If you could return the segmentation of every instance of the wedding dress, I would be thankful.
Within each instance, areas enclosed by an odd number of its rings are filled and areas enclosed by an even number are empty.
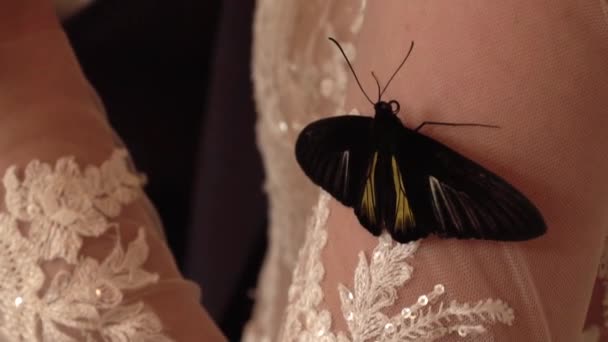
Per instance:
[[[522,112],[523,122],[536,111],[541,116],[548,110],[533,104],[528,115],[518,102],[541,97],[545,106],[564,105],[558,83],[555,92],[541,82],[515,83],[519,97],[503,93],[499,82],[509,83],[509,78],[525,77],[525,72],[515,70],[529,64],[548,72],[547,83],[557,76],[549,73],[564,64],[566,70],[559,77],[584,77],[595,71],[571,69],[577,58],[596,58],[600,52],[587,52],[586,44],[600,44],[602,57],[607,57],[606,1],[591,1],[573,5],[480,2],[431,4],[427,1],[396,2],[338,1],[287,1],[259,0],[255,22],[253,76],[259,116],[257,133],[266,168],[266,189],[270,198],[270,246],[255,294],[256,306],[245,333],[244,341],[432,341],[437,340],[516,341],[599,341],[602,324],[599,297],[594,298],[583,334],[583,324],[607,222],[605,214],[591,226],[570,221],[552,225],[557,219],[549,218],[549,236],[559,229],[587,229],[595,232],[578,241],[575,234],[546,239],[518,244],[427,239],[400,245],[386,235],[374,238],[362,229],[350,211],[332,201],[306,178],[294,160],[294,140],[307,123],[323,117],[348,112],[372,114],[370,104],[353,105],[361,95],[340,53],[326,38],[337,37],[363,80],[371,69],[389,61],[380,44],[372,45],[379,35],[389,35],[389,43],[402,48],[385,48],[398,55],[389,62],[396,66],[410,41],[418,36],[433,37],[433,41],[417,41],[417,47],[399,76],[405,79],[402,84],[415,83],[416,66],[433,84],[426,88],[437,92],[433,95],[415,93],[429,101],[444,101],[455,84],[479,95],[463,105],[456,100],[453,104],[474,112],[487,108],[496,116],[472,117],[471,122],[493,122],[506,116],[506,105]],[[520,43],[546,37],[563,37],[564,43],[549,43],[549,48],[572,49],[583,53],[561,54],[563,61],[537,59],[523,47],[514,51],[507,49],[500,61],[512,70],[505,74],[495,70],[494,57],[471,53],[461,69],[431,69],[432,62],[442,62],[451,58],[424,55],[462,52],[458,41],[449,41],[450,24],[467,40],[481,40],[500,52],[501,40]],[[607,68],[600,63],[593,66],[604,79],[582,85],[598,96],[598,89],[608,90]],[[420,102],[417,112],[443,113],[443,121],[465,121],[446,104],[446,114]],[[476,152],[453,136],[469,134],[473,131],[433,131],[439,138]],[[600,100],[588,98],[589,102],[573,111],[588,110],[588,116],[600,116]],[[514,154],[487,142],[497,132],[483,132],[484,141],[472,138],[490,151]],[[597,140],[604,152],[586,154],[605,169],[606,138]],[[605,255],[596,280],[596,294],[607,285]],[[484,89],[473,76],[496,76],[497,87]],[[411,36],[396,35],[394,26],[406,27]],[[530,144],[538,144],[531,133],[519,136]],[[398,88],[393,94],[410,94],[416,90],[406,85],[408,92]],[[418,48],[422,44],[446,45],[443,51],[440,47]],[[418,116],[416,124],[426,119],[439,121],[437,117]],[[592,121],[608,129],[606,119]],[[442,77],[455,78],[455,83],[443,82]],[[582,247],[594,250],[588,253],[577,253]],[[501,126],[519,124],[514,118]],[[552,135],[537,134],[545,139],[556,140]],[[553,127],[557,135],[569,132]],[[577,94],[576,86],[564,93]],[[569,241],[579,247],[564,248]],[[430,61],[415,65],[414,59]],[[531,120],[527,125],[543,128]],[[504,171],[513,168],[502,162]],[[515,101],[501,100],[499,94]],[[533,72],[537,80],[544,74]],[[438,29],[440,19],[446,28]],[[482,98],[496,99],[488,104]],[[331,220],[334,213],[342,219]],[[559,272],[560,265],[569,271]],[[561,168],[555,162],[550,168]],[[543,198],[537,189],[536,198]]]
[[[271,209],[270,246],[256,292],[256,309],[243,337],[249,341],[445,341],[456,340],[499,341],[599,341],[604,329],[601,287],[608,285],[608,253],[602,253],[608,219],[604,209],[608,199],[606,147],[608,75],[608,6],[605,1],[491,3],[475,1],[460,4],[394,0],[381,2],[311,1],[307,2],[259,0],[255,29],[254,78],[259,114],[258,135],[266,166]],[[82,76],[62,34],[52,30],[0,45],[0,86],[0,104],[5,113],[20,113],[2,116],[0,146],[5,204],[0,213],[0,272],[0,341],[218,341],[198,303],[198,288],[181,277],[160,234],[160,222],[141,191],[146,179],[130,164],[128,154],[103,117],[103,109]],[[400,245],[385,235],[374,237],[361,228],[350,210],[338,205],[305,178],[293,159],[293,144],[302,126],[315,119],[345,112],[369,113],[339,54],[325,37],[336,36],[362,73],[374,67],[379,75],[390,74],[405,42],[417,39],[416,57],[408,61],[407,77],[395,78],[389,95],[400,100],[409,124],[432,117],[438,121],[474,121],[480,119],[501,123],[501,131],[425,131],[484,164],[489,164],[525,190],[544,213],[550,229],[544,237],[525,243],[443,240],[432,237]],[[591,301],[591,291],[597,274],[596,293]]]

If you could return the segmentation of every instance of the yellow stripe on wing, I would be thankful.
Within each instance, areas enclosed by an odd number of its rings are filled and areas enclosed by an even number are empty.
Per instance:
[[[378,154],[376,151],[373,156],[372,162],[368,171],[368,176],[365,185],[361,205],[362,210],[363,214],[367,217],[372,224],[376,224],[375,205],[376,207],[375,192],[375,171],[377,160]]]
[[[404,231],[409,227],[415,226],[415,221],[413,213],[411,210],[405,190],[405,188],[400,170],[399,169],[397,162],[394,156],[392,156],[392,171],[396,197],[396,206],[395,229]]]

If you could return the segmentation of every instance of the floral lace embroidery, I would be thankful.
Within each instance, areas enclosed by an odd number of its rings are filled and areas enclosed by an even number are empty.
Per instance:
[[[385,234],[379,237],[379,243],[374,250],[372,259],[369,264],[364,253],[359,252],[359,260],[354,277],[354,293],[340,283],[339,290],[343,313],[354,341],[366,341],[370,339],[377,339],[381,341],[407,341],[420,340],[431,341],[451,333],[457,333],[461,336],[486,332],[485,327],[480,323],[491,323],[500,322],[511,326],[514,319],[513,311],[504,301],[491,299],[481,300],[475,304],[451,302],[447,305],[443,302],[433,306],[433,302],[446,293],[443,284],[436,284],[432,292],[419,296],[415,304],[403,308],[399,314],[390,318],[380,311],[393,305],[397,297],[397,288],[404,285],[411,277],[413,269],[405,260],[412,257],[421,243],[417,241],[406,244],[393,243],[389,235]]]
[[[24,180],[19,182],[14,165],[6,170],[3,182],[7,192],[5,198],[7,209],[16,219],[29,224],[28,239],[39,248],[43,259],[63,258],[69,263],[75,263],[78,252],[82,244],[82,237],[98,237],[114,224],[107,221],[105,217],[115,217],[119,214],[121,205],[129,203],[136,198],[143,179],[130,173],[124,160],[127,156],[127,151],[119,150],[99,168],[89,166],[83,174],[72,158],[63,158],[57,161],[54,171],[50,165],[36,160],[29,163],[24,171]]]
[[[120,206],[134,200],[140,192],[143,178],[130,172],[127,165],[127,151],[118,149],[100,168],[89,166],[82,173],[73,158],[60,158],[54,167],[39,161],[31,161],[24,170],[23,180],[19,179],[16,167],[10,167],[4,175],[6,213],[0,213],[0,276],[4,280],[0,286],[0,341],[94,341],[117,342],[142,341],[171,341],[161,333],[162,327],[159,318],[141,303],[123,304],[124,291],[139,289],[158,281],[158,276],[141,269],[148,256],[148,248],[143,227],[139,229],[137,237],[124,250],[119,237],[117,223],[107,221],[106,217],[116,217],[120,212]],[[96,237],[106,233],[114,233],[114,248],[100,261],[82,254],[82,237]],[[56,272],[45,272],[50,264],[61,265]]]
[[[394,243],[388,235],[382,234],[369,262],[363,252],[359,253],[359,261],[354,274],[354,292],[342,284],[338,285],[343,314],[348,326],[348,335],[343,332],[335,333],[331,331],[331,314],[326,310],[317,310],[323,298],[323,292],[319,284],[324,275],[320,254],[326,243],[327,233],[324,227],[328,214],[327,204],[329,196],[323,193],[315,210],[314,218],[310,223],[305,243],[300,252],[300,262],[295,270],[293,283],[289,290],[289,302],[282,340],[358,342],[369,341],[433,341],[446,335],[456,333],[462,337],[486,332],[485,325],[495,323],[512,324],[514,320],[513,310],[502,300],[485,299],[473,304],[452,301],[447,304],[443,302],[435,303],[438,298],[445,295],[445,287],[438,283],[431,292],[420,296],[415,304],[402,309],[400,313],[392,317],[386,315],[381,311],[393,305],[397,298],[397,289],[405,284],[411,277],[413,267],[407,263],[420,245],[418,241],[405,244]]]

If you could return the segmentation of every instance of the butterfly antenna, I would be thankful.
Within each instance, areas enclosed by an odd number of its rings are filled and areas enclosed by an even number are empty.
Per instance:
[[[342,54],[346,61],[350,69],[353,74],[356,81],[361,90],[369,102],[373,105],[374,105],[374,103],[366,93],[363,88],[357,76],[355,71],[350,62],[344,51],[340,45],[334,38],[330,37],[327,38],[334,43],[338,48]]]
[[[380,89],[381,87],[378,79],[374,72],[372,71],[371,73],[377,85],[378,95],[378,101],[376,102],[380,102],[381,98],[381,91]]]
[[[412,41],[408,52],[407,54],[401,63],[392,75],[380,94],[383,95],[385,91],[388,87],[395,76],[399,71],[402,67],[410,55],[412,51],[414,46],[414,42]]]

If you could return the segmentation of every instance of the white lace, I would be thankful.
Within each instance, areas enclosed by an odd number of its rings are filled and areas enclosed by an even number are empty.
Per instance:
[[[294,272],[293,282],[288,294],[289,302],[283,335],[280,341],[351,341],[355,342],[372,341],[433,341],[454,332],[463,337],[486,332],[486,325],[493,323],[513,324],[514,318],[513,310],[502,300],[485,299],[473,304],[461,303],[453,300],[448,303],[437,301],[440,297],[445,296],[445,287],[441,284],[436,284],[431,292],[419,296],[417,302],[410,306],[402,308],[398,315],[388,316],[382,312],[393,305],[397,298],[397,288],[404,286],[411,278],[413,267],[407,263],[407,259],[412,258],[421,243],[417,241],[406,244],[394,243],[388,234],[382,235],[369,261],[363,252],[359,252],[359,261],[354,273],[354,292],[342,284],[338,284],[342,313],[348,325],[348,332],[331,332],[332,317],[329,311],[318,309],[323,299],[323,292],[320,283],[324,275],[324,269],[321,259],[321,252],[325,245],[327,237],[325,225],[329,212],[327,205],[329,196],[323,192],[308,228],[307,238],[299,256],[300,260]]]
[[[252,318],[245,330],[244,341],[259,341],[276,340],[279,322],[283,320],[284,311],[287,300],[285,291],[291,282],[291,275],[296,264],[297,254],[305,239],[305,228],[310,208],[317,198],[318,190],[306,178],[300,170],[293,156],[295,140],[299,132],[307,123],[332,113],[344,113],[343,108],[348,76],[346,64],[337,49],[327,40],[328,35],[336,37],[354,60],[355,52],[352,44],[363,22],[366,0],[353,1],[339,0],[330,1],[314,0],[303,2],[295,0],[258,0],[254,28],[253,62],[252,67],[258,117],[257,136],[265,167],[267,177],[265,187],[269,195],[269,246],[255,293],[256,304]]]
[[[28,163],[21,178],[15,165],[7,169],[3,181],[6,189],[5,200],[7,211],[0,214],[0,280],[0,341],[94,341],[117,342],[144,341],[171,341],[162,334],[162,326],[157,316],[140,302],[128,304],[122,302],[126,291],[140,289],[158,281],[158,276],[144,270],[142,266],[148,256],[148,248],[143,227],[139,229],[137,237],[123,250],[117,223],[109,220],[118,216],[122,206],[131,202],[141,193],[142,177],[129,171],[126,150],[118,150],[99,167],[89,166],[82,172],[72,157],[65,157],[58,160],[54,166],[36,160]],[[84,238],[101,236],[105,234],[114,239],[114,248],[101,260],[85,255],[81,249]]]

